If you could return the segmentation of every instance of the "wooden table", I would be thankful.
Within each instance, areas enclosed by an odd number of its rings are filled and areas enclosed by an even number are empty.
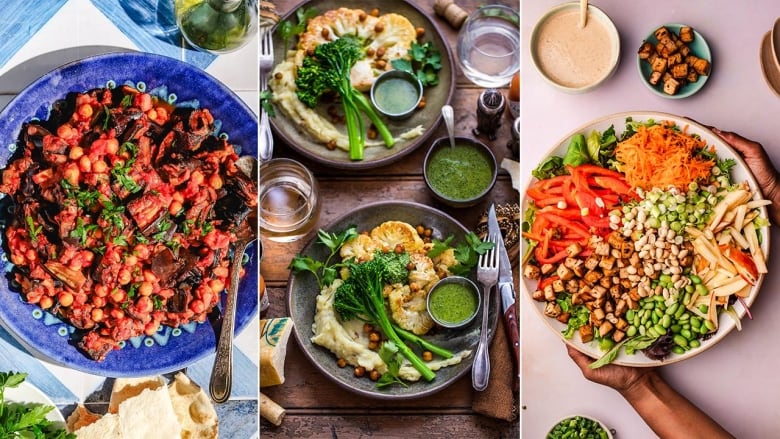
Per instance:
[[[438,394],[422,399],[394,402],[363,398],[344,390],[326,378],[311,364],[291,336],[286,357],[286,383],[261,390],[288,411],[280,428],[261,419],[261,437],[423,437],[468,437],[515,438],[519,436],[519,423],[501,421],[475,413],[472,409],[473,391],[469,374]],[[452,215],[468,228],[476,226],[479,217],[492,203],[518,202],[518,193],[512,189],[510,176],[502,169],[490,198],[473,208],[461,209],[450,208],[436,201],[424,183],[421,164],[431,140],[397,163],[368,171],[350,172],[324,167],[297,154],[277,139],[274,156],[293,158],[302,162],[314,172],[319,182],[322,206],[318,227],[323,227],[345,213],[371,202],[387,200],[408,200],[430,205]],[[266,281],[271,306],[265,317],[287,316],[286,293],[289,260],[314,236],[313,232],[297,242],[282,245],[263,238],[264,252],[260,270]],[[456,135],[471,136],[471,129],[476,126],[476,100],[482,89],[469,82],[457,68],[457,89],[451,103],[455,110]],[[512,154],[506,147],[510,134],[511,118],[507,113],[496,140],[480,139],[492,148],[498,162]],[[421,7],[431,15],[444,34],[451,48],[455,48],[456,32],[446,21],[434,14],[431,1],[419,0]],[[294,0],[277,0],[277,9],[282,15],[296,5]],[[474,10],[481,2],[474,0],[461,0],[457,3],[467,11]],[[442,123],[430,139],[447,135]],[[516,7],[511,1],[498,2]]]

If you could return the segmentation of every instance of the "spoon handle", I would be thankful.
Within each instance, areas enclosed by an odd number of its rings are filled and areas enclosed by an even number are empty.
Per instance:
[[[450,145],[453,149],[455,147],[454,134],[454,111],[452,106],[448,105],[444,105],[441,110],[442,115],[446,126],[450,141]]]
[[[210,379],[209,390],[212,400],[217,403],[224,403],[229,399],[232,388],[233,350],[233,340],[239,275],[241,271],[241,261],[248,242],[238,242],[234,255],[234,262],[231,271],[230,284],[227,291],[226,304],[213,367]]]

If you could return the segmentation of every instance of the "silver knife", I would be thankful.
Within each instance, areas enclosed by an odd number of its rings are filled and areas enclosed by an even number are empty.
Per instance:
[[[515,306],[516,300],[511,264],[496,216],[495,205],[491,205],[488,215],[488,233],[495,234],[500,238],[497,243],[499,254],[499,276],[497,287],[500,293],[505,326],[512,350],[512,356],[514,367],[514,389],[517,391],[519,387],[519,367],[520,363],[519,344],[519,332]]]

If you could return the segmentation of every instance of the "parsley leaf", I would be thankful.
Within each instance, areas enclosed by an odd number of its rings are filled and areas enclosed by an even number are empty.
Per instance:
[[[387,365],[387,371],[379,379],[376,384],[376,388],[382,388],[397,383],[403,385],[404,387],[408,387],[406,383],[401,379],[399,374],[402,361],[402,357],[399,353],[398,347],[391,341],[385,341],[380,348],[378,353],[383,362]]]
[[[288,43],[291,39],[304,31],[308,20],[317,16],[319,13],[317,9],[313,7],[309,8],[301,7],[296,12],[297,24],[293,24],[291,20],[285,20],[278,24],[278,31],[284,43],[286,53]]]
[[[26,223],[29,234],[33,243],[37,243],[38,239],[38,235],[42,232],[42,225],[35,225],[34,221],[32,217],[28,215],[25,218]]]
[[[400,58],[390,62],[394,69],[405,71],[414,75],[419,79],[424,87],[433,86],[439,84],[438,73],[442,67],[442,60],[440,51],[435,47],[431,41],[421,44],[415,41],[411,45],[408,51],[409,59]]]
[[[273,105],[271,104],[272,92],[269,90],[265,90],[260,93],[260,104],[267,115],[271,117],[275,117],[275,111]]]
[[[330,261],[336,255],[343,244],[359,235],[355,226],[351,226],[341,233],[330,233],[321,229],[318,232],[318,238],[317,243],[324,245],[330,250],[329,256],[323,261],[316,260],[308,256],[304,256],[299,254],[294,257],[288,267],[295,273],[310,272],[314,274],[321,288],[330,285],[336,278],[338,274],[337,268],[340,268],[344,264],[331,264]]]

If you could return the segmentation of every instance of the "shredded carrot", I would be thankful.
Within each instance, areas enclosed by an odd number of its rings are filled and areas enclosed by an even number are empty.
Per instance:
[[[647,190],[657,188],[665,190],[673,187],[685,190],[690,183],[705,180],[710,176],[714,162],[694,153],[707,148],[706,142],[686,134],[685,130],[681,131],[674,130],[665,125],[655,125],[650,127],[640,126],[634,135],[618,144],[615,151],[620,171],[625,174],[626,182],[633,188],[641,188]]]

